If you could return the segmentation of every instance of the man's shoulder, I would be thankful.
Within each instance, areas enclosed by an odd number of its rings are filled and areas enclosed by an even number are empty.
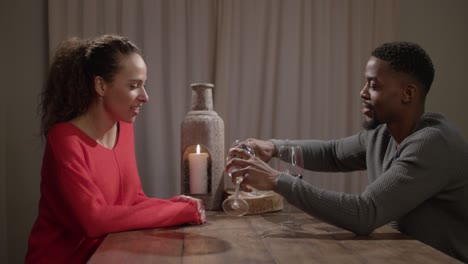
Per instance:
[[[452,153],[468,153],[468,144],[455,126],[447,120],[447,119],[443,114],[437,113],[426,113],[421,117],[421,121],[418,125],[413,133],[402,142],[402,146],[406,146],[415,144],[426,150],[436,150],[440,153],[446,152],[447,154]]]
[[[452,140],[464,142],[463,138],[460,132],[456,126],[452,123],[441,113],[426,112],[424,113],[413,134],[413,136],[429,136],[435,138],[445,138],[449,140]]]

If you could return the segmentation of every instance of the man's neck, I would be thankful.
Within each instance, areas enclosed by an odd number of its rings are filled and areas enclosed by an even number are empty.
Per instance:
[[[421,117],[424,113],[424,108],[419,111],[415,112],[408,111],[404,116],[405,117],[396,121],[387,123],[387,127],[389,130],[395,142],[399,145],[402,141],[413,133]]]

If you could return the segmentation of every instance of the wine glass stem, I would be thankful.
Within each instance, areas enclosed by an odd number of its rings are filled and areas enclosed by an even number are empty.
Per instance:
[[[238,195],[240,187],[240,183],[243,181],[243,177],[237,177],[236,180],[236,187],[234,199],[234,204],[238,204]]]

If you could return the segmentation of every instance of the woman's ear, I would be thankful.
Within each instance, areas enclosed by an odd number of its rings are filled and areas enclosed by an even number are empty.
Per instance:
[[[98,96],[103,97],[105,95],[106,87],[105,82],[103,78],[99,76],[96,76],[94,80],[94,84],[95,90]]]

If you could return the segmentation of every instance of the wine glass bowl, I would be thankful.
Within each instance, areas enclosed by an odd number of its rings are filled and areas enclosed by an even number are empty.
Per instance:
[[[304,161],[301,147],[297,145],[292,145],[288,144],[280,146],[277,157],[279,158],[278,169],[279,171],[290,175],[302,179],[303,175]],[[294,221],[291,216],[291,209],[292,205],[288,203],[288,211],[287,220],[281,223],[281,225],[297,225]]]
[[[250,147],[244,144],[240,144],[240,142],[239,140],[235,140],[231,145],[231,147],[237,147],[246,151],[250,154],[250,155],[255,156],[254,150]],[[227,162],[233,158],[241,158],[241,156],[228,154],[227,158],[226,159]],[[231,177],[231,173],[239,168],[237,166],[233,166],[229,169],[228,174],[228,176]]]

